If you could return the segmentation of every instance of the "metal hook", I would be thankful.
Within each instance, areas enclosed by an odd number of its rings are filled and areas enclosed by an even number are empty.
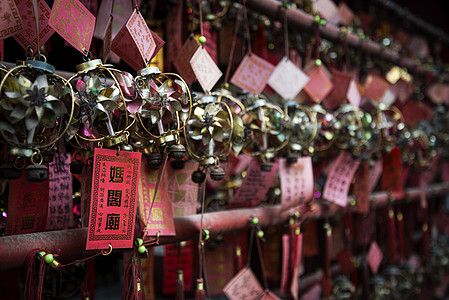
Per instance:
[[[111,254],[113,249],[112,245],[110,243],[108,244],[109,250],[105,251],[107,250],[102,250],[101,253],[103,256],[107,256]]]

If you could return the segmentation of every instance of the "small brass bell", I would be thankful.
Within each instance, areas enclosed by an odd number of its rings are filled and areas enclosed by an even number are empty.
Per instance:
[[[261,163],[261,171],[266,172],[271,172],[272,168],[272,164],[268,162],[265,162]]]
[[[210,175],[211,179],[215,181],[219,181],[223,179],[225,174],[223,168],[216,166],[210,170]]]
[[[179,170],[183,169],[185,164],[184,160],[180,159],[175,159],[171,161],[171,165],[173,169],[178,170]]]
[[[298,156],[294,154],[289,154],[286,159],[287,163],[288,164],[290,165],[296,163],[298,160]]]
[[[45,181],[48,177],[48,167],[44,165],[36,164],[29,166],[25,168],[25,172],[26,178],[28,181],[35,182],[40,182]]]
[[[174,159],[181,159],[185,156],[186,150],[184,146],[180,144],[174,144],[170,146],[169,151],[169,156]]]
[[[21,170],[15,168],[13,163],[6,163],[1,165],[0,166],[0,178],[7,179],[17,179],[21,177]]]
[[[158,169],[161,167],[162,163],[162,156],[160,153],[156,152],[152,152],[147,155],[147,162],[148,166],[152,169]]]
[[[203,172],[199,170],[197,170],[192,173],[192,181],[195,183],[199,183],[197,184],[203,183],[206,177],[206,174]]]
[[[85,165],[86,167],[86,163],[82,162],[83,161],[79,161],[75,160],[77,161],[72,161],[70,164],[70,172],[73,174],[82,174],[83,168]]]

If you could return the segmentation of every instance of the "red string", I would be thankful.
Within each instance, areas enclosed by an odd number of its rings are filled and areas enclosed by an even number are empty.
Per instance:
[[[319,50],[321,42],[320,40],[320,36],[319,25],[317,24],[315,24],[315,37],[316,41],[315,48],[315,59],[320,59],[320,50]]]
[[[257,247],[259,258],[261,268],[262,276],[264,287],[265,290],[268,290],[268,284],[265,270],[263,258],[263,254],[261,244],[260,239],[257,235],[257,231],[255,230],[253,230],[253,234],[255,235]]]

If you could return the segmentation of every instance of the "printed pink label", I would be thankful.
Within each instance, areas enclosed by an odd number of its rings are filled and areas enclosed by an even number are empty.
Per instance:
[[[332,168],[329,173],[328,177],[326,181],[323,193],[323,198],[336,204],[345,207],[347,203],[347,198],[350,185],[356,171],[359,165],[360,161],[353,159],[351,153],[343,151],[341,152]]]
[[[246,176],[243,180],[241,186],[234,197],[231,203],[231,206],[255,206],[261,202],[271,186],[274,184],[274,180],[278,167],[277,163],[274,163],[270,172],[265,172],[261,171],[260,164],[258,160],[253,158],[251,161],[247,170]]]
[[[5,235],[12,235],[46,231],[49,191],[49,179],[42,182],[31,182],[26,179],[25,174],[25,170],[23,170],[20,178],[9,181],[8,211],[8,215]]]
[[[169,187],[168,191],[170,200],[173,206],[174,212],[174,217],[180,217],[185,216],[192,215],[196,213],[196,202],[197,204],[199,185],[193,182],[192,183],[191,175],[197,168],[197,163],[187,161],[184,165],[184,168],[180,170],[175,170],[169,166],[167,172],[168,172],[169,184],[168,182]]]
[[[56,153],[54,156],[53,162],[49,163],[49,199],[47,223],[46,229],[51,230],[69,228],[73,227],[73,221],[72,178],[70,171],[70,166],[71,158],[69,153],[64,154]]]
[[[195,75],[191,66],[190,61],[193,55],[197,50],[199,46],[196,40],[192,38],[188,38],[183,45],[176,58],[174,61],[174,65],[180,75],[181,75],[188,85],[191,85],[195,79]]]
[[[122,59],[134,69],[137,71],[143,68],[151,60],[156,48],[156,43],[151,32],[142,16],[138,10],[134,10],[130,18],[113,39],[111,45],[111,49]]]
[[[274,68],[274,66],[260,57],[252,53],[245,56],[232,77],[231,82],[242,89],[247,91],[253,94],[261,94]]]
[[[307,84],[304,89],[305,91],[314,102],[319,103],[326,97],[330,94],[333,88],[333,84],[331,80],[322,67],[319,66],[312,69],[312,71],[308,74],[309,78],[309,82]]]
[[[35,54],[37,51],[37,43],[36,22],[34,16],[34,12],[32,2],[32,0],[17,0],[16,4],[22,18],[24,29],[20,34],[14,35],[14,38],[26,51],[28,44],[33,50]],[[51,9],[44,0],[38,0],[39,22],[39,40],[40,46],[44,45],[46,41],[50,38],[54,31],[48,24],[48,22],[50,17]]]
[[[214,86],[223,74],[208,53],[203,47],[199,47],[193,55],[190,61],[190,64],[193,71],[201,86],[205,92],[211,91]]]
[[[367,259],[371,270],[375,275],[378,271],[378,269],[382,261],[383,257],[382,251],[381,250],[378,245],[375,241],[373,241],[370,246],[368,253],[368,257]]]
[[[285,56],[278,64],[274,69],[271,75],[268,80],[268,84],[284,99],[292,100],[304,87],[308,83],[309,79],[307,75],[301,70],[291,61]]]
[[[18,9],[14,0],[2,0],[0,3],[0,41],[20,33],[24,28],[19,10]]]
[[[310,201],[313,197],[314,185],[313,178],[312,161],[310,157],[300,157],[297,162],[291,165],[287,164],[286,159],[280,159],[279,164],[279,171],[281,183],[281,205],[283,211],[297,206],[302,203]]]
[[[158,177],[158,171],[151,170],[147,164],[143,162],[142,167],[141,178],[139,186],[139,214],[142,222],[144,223],[146,236],[156,236],[159,232],[159,235],[175,235],[175,231],[173,215],[172,204],[168,191],[168,179],[167,172],[163,173],[150,215],[150,210],[154,195]]]
[[[233,300],[254,300],[259,299],[263,295],[264,291],[262,287],[258,281],[256,277],[250,268],[244,268],[227,283],[223,290],[224,293],[228,299]]]
[[[79,51],[81,52],[89,50],[92,39],[95,26],[95,17],[79,0],[56,0],[54,3],[48,24],[71,45]]]
[[[133,243],[137,202],[137,188],[140,176],[140,171],[141,153],[135,152],[120,151],[118,156],[116,150],[95,148],[94,155],[91,198],[90,213],[86,250],[97,249],[108,249],[109,244],[114,248],[133,248]]]

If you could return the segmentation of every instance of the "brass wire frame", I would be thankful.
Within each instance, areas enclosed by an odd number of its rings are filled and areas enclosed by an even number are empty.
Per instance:
[[[232,140],[234,127],[233,124],[233,119],[232,112],[229,106],[225,103],[220,101],[215,101],[217,102],[212,102],[210,103],[221,105],[223,105],[227,111],[229,116],[230,126],[231,128],[228,140],[228,142],[223,144],[225,145],[225,146],[223,150],[213,156],[209,155],[201,157],[194,152],[189,142],[189,139],[186,131],[186,127],[183,128],[184,135],[186,147],[189,154],[197,160],[201,162],[206,160],[209,158],[214,158],[216,164],[219,157],[219,156],[225,153],[226,153],[228,156],[232,149]]]
[[[338,120],[339,116],[344,116],[347,114],[352,114],[354,117],[358,126],[358,128],[362,128],[363,130],[363,125],[362,120],[364,113],[363,111],[350,105],[343,105],[334,113],[334,117]],[[343,150],[347,150],[349,147],[349,145],[345,145],[334,138],[334,142],[337,147]],[[356,145],[353,147],[356,149],[360,148],[362,146],[367,143],[368,139],[366,139],[364,134],[364,138]]]
[[[267,98],[262,95],[257,95],[256,98],[260,98],[265,100],[266,102],[264,105],[256,107],[249,107],[246,112],[250,115],[250,112],[256,111],[260,109],[262,110],[261,112],[265,117],[265,112],[264,108],[266,108],[274,110],[280,113],[282,119],[286,119],[284,112],[281,108],[276,105],[270,103]],[[264,161],[264,154],[271,152],[278,152],[284,148],[289,142],[289,138],[290,138],[287,134],[285,141],[276,147],[273,147],[265,149],[260,151],[250,152],[246,149],[248,147],[244,147],[243,151],[244,153],[254,157],[261,157]],[[262,134],[266,135],[266,131]],[[247,145],[249,144],[248,142]]]
[[[72,81],[75,77],[80,77],[90,72],[101,73],[99,72],[107,71],[116,84],[120,94],[121,99],[123,103],[125,115],[125,128],[118,132],[116,132],[114,136],[106,136],[98,138],[92,139],[84,137],[77,132],[75,135],[76,137],[88,142],[96,142],[100,146],[104,141],[119,137],[124,133],[132,126],[135,121],[129,122],[129,116],[126,106],[126,102],[121,88],[116,77],[112,72],[113,70],[119,73],[123,73],[119,70],[114,68],[108,68],[103,65],[98,65],[93,69],[89,69],[80,71],[68,79],[68,82]],[[78,146],[82,148],[82,146],[77,139]]]
[[[161,73],[154,77],[166,76],[164,77],[172,76],[176,77],[181,80],[186,88],[187,93],[189,97],[189,109],[188,116],[184,124],[180,127],[180,121],[179,114],[180,113],[176,112],[177,129],[173,130],[174,129],[170,129],[164,134],[159,136],[152,133],[146,127],[143,122],[139,112],[136,113],[136,117],[138,122],[144,131],[154,140],[162,138],[170,134],[174,135],[176,139],[179,139],[179,134],[185,127],[188,121],[190,120],[192,112],[193,102],[190,90],[187,84],[181,76],[175,73]],[[141,79],[142,76],[137,76],[135,79],[136,82]],[[142,138],[142,136],[136,133],[136,135]]]
[[[307,107],[307,106],[295,104],[294,106],[285,106],[285,110],[284,113],[288,121],[290,119],[289,110],[289,109],[293,107],[293,108],[298,109],[304,111],[309,118],[313,125],[313,131],[311,135],[307,140],[302,143],[297,143],[302,147],[303,147],[311,143],[315,138],[317,134],[318,128],[318,126],[316,116],[311,108]]]
[[[59,75],[55,73],[51,73],[45,72],[47,76],[52,76],[61,81],[64,85],[69,87],[70,91],[71,101],[71,109],[70,113],[69,118],[65,127],[62,131],[59,129],[58,135],[52,142],[44,144],[38,145],[29,145],[32,147],[27,147],[27,145],[23,145],[23,147],[30,148],[34,151],[47,150],[52,148],[64,135],[67,131],[72,122],[74,110],[74,93],[73,89],[68,80],[65,79]],[[7,71],[7,72],[2,80],[0,84],[0,95],[1,95],[5,81],[10,77],[12,73],[17,72],[14,76],[20,74],[23,69],[28,68],[32,68],[28,65],[19,65]],[[0,130],[0,133],[6,142],[12,147],[16,147],[20,145],[10,143],[4,134],[3,130]],[[1,69],[2,72],[7,70]]]

